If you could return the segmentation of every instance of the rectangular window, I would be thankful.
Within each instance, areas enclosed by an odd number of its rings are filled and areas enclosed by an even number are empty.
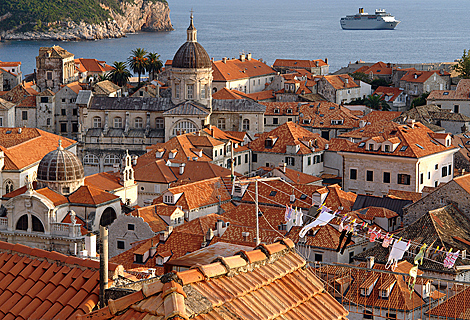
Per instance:
[[[78,124],[77,122],[73,122],[72,125],[72,132],[78,132]]]
[[[442,169],[442,177],[446,177],[447,175],[447,166],[442,166],[441,171]]]
[[[180,97],[180,86],[179,84],[175,84],[175,98],[179,99]]]
[[[420,173],[420,184],[423,184],[424,182],[424,174],[422,173]]]
[[[66,109],[61,109],[61,114],[62,116],[66,116]]]
[[[411,176],[406,174],[398,174],[398,176],[397,183],[399,184],[406,185],[410,185]]]
[[[311,157],[308,157],[307,159],[308,165],[311,165]]]
[[[4,118],[0,117],[0,127],[3,127],[3,119]]]
[[[353,263],[353,259],[354,253],[353,251],[351,252],[349,252],[349,263]]]
[[[373,144],[369,144],[368,146],[368,150],[373,151],[374,149],[374,145]]]
[[[386,183],[390,183],[390,172],[383,172],[383,182]]]
[[[40,100],[41,103],[48,103],[48,97],[41,97]]]
[[[78,109],[76,108],[73,109],[73,114],[74,116],[78,115]]]
[[[130,224],[129,222],[128,226],[128,230],[133,231],[135,230],[135,225],[134,224]]]
[[[320,262],[322,262],[322,254],[315,254],[315,261]]]
[[[279,119],[277,118],[273,118],[273,124],[276,125],[279,123]]]
[[[192,100],[193,98],[193,93],[194,85],[190,84],[192,85],[187,85],[187,98],[188,100]]]
[[[61,132],[67,132],[67,123],[60,123],[60,128]]]
[[[390,145],[385,145],[384,148],[385,152],[390,152]]]
[[[373,319],[373,312],[371,310],[367,310],[367,308],[364,312],[363,320],[364,319]]]
[[[438,170],[438,164],[435,164],[435,170]]]
[[[46,125],[49,125],[47,126],[51,125],[51,118],[47,118],[46,123]]]
[[[205,94],[206,96],[205,90],[205,86],[202,86],[201,91],[201,99],[205,99]]]
[[[117,243],[117,249],[125,249],[125,242],[121,240],[118,240]]]
[[[138,263],[143,263],[143,255],[139,254],[135,254],[135,262]]]
[[[350,179],[353,180],[357,180],[357,169],[350,169]]]
[[[454,105],[454,113],[459,113],[459,105]]]
[[[47,80],[52,80],[52,72],[50,71],[48,72],[47,73]]]
[[[22,120],[28,120],[28,112],[26,111],[22,111]]]
[[[366,173],[366,181],[373,181],[373,171],[369,170],[367,170]]]
[[[237,164],[240,165],[241,163],[241,155],[237,157]]]
[[[245,163],[248,163],[248,153],[246,153],[245,156]]]
[[[293,157],[286,157],[285,160],[286,164],[291,166],[295,166],[295,158]]]
[[[393,320],[397,319],[397,317],[396,313],[391,313],[387,312],[387,320]]]
[[[448,175],[452,175],[452,166],[450,163],[448,166]]]
[[[257,160],[257,154],[254,154],[253,152],[252,157],[252,162],[255,162],[256,164]]]
[[[431,175],[429,171],[428,174],[428,179],[427,177],[428,180],[431,179]]]

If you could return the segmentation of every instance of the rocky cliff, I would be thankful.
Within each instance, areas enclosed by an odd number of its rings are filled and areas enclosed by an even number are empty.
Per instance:
[[[121,2],[121,8],[122,14],[114,11],[107,7],[101,6],[108,11],[111,18],[98,24],[88,24],[83,21],[79,23],[72,21],[58,21],[53,23],[49,23],[47,31],[39,31],[17,32],[10,30],[1,32],[0,39],[8,40],[91,40],[109,38],[117,38],[125,36],[126,33],[133,33],[139,31],[168,31],[173,30],[169,15],[170,11],[167,3],[159,2],[152,2],[148,0],[134,0],[132,3],[128,2]]]

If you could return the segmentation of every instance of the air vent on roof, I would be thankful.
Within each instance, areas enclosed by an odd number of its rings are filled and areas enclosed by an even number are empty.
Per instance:
[[[419,144],[416,143],[415,145],[421,149],[425,150],[424,149],[424,147]]]
[[[444,92],[443,95],[448,95],[450,93],[448,92]]]
[[[269,195],[270,196],[275,196],[277,193],[277,191],[271,191]]]
[[[403,151],[402,152],[406,150],[408,147],[409,146],[402,146],[399,151]]]
[[[7,134],[11,134],[13,132],[11,130],[7,130],[6,133]]]
[[[320,117],[324,117],[324,114],[320,114]]]
[[[307,195],[303,194],[300,196],[300,200],[305,200],[307,197]]]
[[[365,146],[365,142],[361,142],[358,147],[361,148]]]
[[[364,132],[364,130],[360,130],[359,132]]]
[[[328,109],[333,110],[336,108],[333,106],[332,106]]]

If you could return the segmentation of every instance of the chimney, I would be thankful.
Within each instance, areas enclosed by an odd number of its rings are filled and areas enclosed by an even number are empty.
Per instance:
[[[418,75],[416,74],[414,74],[414,79],[417,79],[418,77]]]
[[[18,133],[21,134],[22,133],[22,129],[21,126],[18,130]]]
[[[138,165],[137,164],[138,157],[137,156],[133,156],[132,161],[134,166]]]
[[[155,277],[156,275],[156,269],[154,268],[148,268],[148,272],[150,273],[150,277]]]
[[[285,162],[281,164],[281,171],[284,173],[286,173],[287,162],[286,164]]]
[[[413,129],[414,129],[415,121],[414,119],[408,119],[406,122],[408,126],[412,128]]]
[[[179,167],[179,173],[181,176],[184,172],[185,166],[186,165],[185,163],[181,163]]]
[[[207,232],[205,237],[206,239],[206,241],[211,241],[214,237],[215,236],[214,232],[210,227]]]
[[[243,62],[245,61],[245,54],[241,54],[240,57],[240,61]]]
[[[364,120],[360,120],[359,123],[359,127],[362,128],[366,125],[366,121]]]
[[[105,300],[105,291],[108,287],[108,277],[109,279],[108,272],[108,227],[100,226],[101,247],[100,258],[100,285],[99,292],[100,306],[104,307],[108,303]]]
[[[374,256],[368,256],[367,259],[367,268],[372,269],[374,265]]]
[[[227,57],[225,57],[222,59],[223,63],[226,63],[227,61]]]
[[[247,55],[247,59],[249,62],[252,58],[252,55],[253,54],[249,53]]]
[[[248,232],[242,232],[243,240],[246,242],[250,241],[249,240],[250,233]]]
[[[85,236],[85,251],[87,251],[89,257],[96,257],[96,235],[92,233],[90,233]]]

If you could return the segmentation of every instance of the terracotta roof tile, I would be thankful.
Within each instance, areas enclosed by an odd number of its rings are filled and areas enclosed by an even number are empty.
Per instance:
[[[366,123],[372,123],[378,121],[391,121],[395,119],[400,116],[402,112],[390,111],[379,111],[375,110],[360,119],[366,121]],[[389,88],[392,89],[394,88]]]
[[[422,194],[417,192],[406,191],[396,190],[390,189],[387,195],[388,196],[393,196],[397,198],[407,200],[412,200],[414,203],[422,198]]]
[[[321,101],[319,102],[314,102],[306,104],[302,104],[299,108],[299,112],[301,116],[299,116],[299,124],[304,127],[319,128],[329,128],[346,129],[350,130],[359,127],[359,118],[351,113],[351,111],[345,107],[336,104],[332,102]]]
[[[228,271],[218,263],[202,266],[198,268],[207,270],[208,278],[201,277],[197,271],[191,270],[177,273],[177,277],[183,281],[184,289],[177,283],[170,282],[158,287],[152,295],[144,297],[142,293],[140,301],[135,301],[128,296],[116,300],[106,308],[94,312],[87,316],[88,319],[126,319],[130,317],[137,319],[146,316],[156,315],[167,318],[176,316],[175,320],[192,318],[196,320],[221,319],[234,319],[241,315],[255,319],[275,319],[279,318],[294,319],[300,317],[306,319],[344,319],[348,313],[335,299],[325,292],[322,284],[316,277],[311,269],[302,267],[307,263],[291,249],[285,249],[281,254],[272,260],[266,260],[266,256],[259,250],[244,253],[247,257],[252,257],[253,261],[264,262],[252,264],[250,268],[242,267],[234,275],[229,277],[224,274]],[[277,251],[282,248],[277,245],[268,247]],[[204,300],[204,307],[196,310],[194,306],[200,305]],[[120,316],[111,314],[117,312]],[[185,295],[190,290],[191,294]]]
[[[393,87],[389,87],[379,86],[373,93],[373,95],[377,95],[381,97],[384,100],[388,102],[392,102],[396,100],[396,99],[404,90],[399,88]],[[384,98],[388,97],[388,99]]]
[[[285,67],[294,69],[305,68],[311,68],[325,66],[329,65],[323,60],[321,59],[312,60],[290,59],[276,59],[273,65],[273,67]]]
[[[347,74],[342,74],[338,75],[330,75],[322,76],[319,78],[323,79],[329,83],[330,83],[333,88],[339,90],[337,89],[354,88],[358,88],[359,86],[354,82],[354,78]]]
[[[244,98],[240,95],[234,92],[234,90],[231,90],[225,87],[224,87],[213,94],[212,97],[213,99],[226,100],[238,99],[242,99]]]
[[[238,59],[227,59],[225,63],[221,60],[212,62],[213,76],[213,81],[229,81],[239,79],[249,78],[254,77],[272,74],[276,74],[276,71],[264,63],[258,60],[254,59],[246,59],[242,61]]]
[[[392,75],[392,70],[393,70],[392,66],[381,61],[380,61],[370,66],[364,66],[355,71],[354,73],[361,72],[366,74],[367,75],[371,75],[369,74],[376,75]]]
[[[69,203],[73,203],[88,204],[95,205],[119,199],[119,196],[117,196],[97,188],[90,186],[82,186],[68,196]]]
[[[266,110],[265,115],[274,116],[298,116],[299,114],[299,105],[305,104],[307,103],[291,102],[259,102],[262,104],[266,106]]]
[[[415,71],[409,71],[399,80],[402,81],[417,83],[423,83],[427,80],[433,75],[436,74],[439,78],[440,76],[439,70],[427,71],[419,71],[413,70]]]

